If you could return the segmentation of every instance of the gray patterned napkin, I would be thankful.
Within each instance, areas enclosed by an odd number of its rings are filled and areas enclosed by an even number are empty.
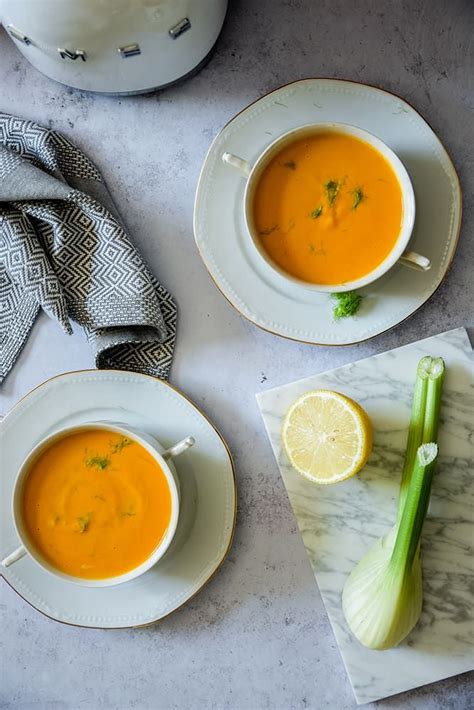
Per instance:
[[[70,317],[82,326],[94,351],[97,367],[133,370],[167,378],[171,364],[176,330],[176,307],[171,296],[154,278],[129,240],[111,198],[99,173],[91,161],[68,140],[56,132],[27,120],[0,113],[0,383],[10,370],[26,340],[40,308],[60,323],[66,333],[71,333]]]

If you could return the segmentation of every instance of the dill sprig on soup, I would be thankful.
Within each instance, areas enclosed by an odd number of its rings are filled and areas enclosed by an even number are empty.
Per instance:
[[[395,172],[382,154],[367,142],[349,134],[327,131],[297,139],[284,146],[264,167],[258,179],[253,196],[253,222],[262,248],[278,267],[293,277],[311,284],[338,285],[364,277],[380,265],[392,251],[399,236],[403,213],[402,191]]]

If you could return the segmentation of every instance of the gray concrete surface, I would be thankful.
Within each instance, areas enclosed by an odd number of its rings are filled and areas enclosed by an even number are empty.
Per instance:
[[[140,630],[106,632],[69,628],[40,616],[0,581],[2,617],[0,683],[0,707],[24,709],[129,708],[169,710],[283,710],[298,708],[342,710],[356,705],[255,404],[255,392],[460,325],[472,326],[473,208],[473,60],[474,4],[469,0],[351,0],[235,0],[213,60],[199,75],[184,85],[150,96],[116,99],[89,95],[54,84],[31,68],[0,30],[0,108],[48,124],[68,135],[94,159],[102,171],[136,242],[160,279],[175,295],[180,307],[179,334],[171,381],[189,394],[219,425],[235,454],[240,506],[235,542],[229,558],[215,578],[189,605],[157,626]],[[216,290],[197,254],[192,235],[192,208],[197,175],[212,137],[233,114],[265,92],[291,80],[308,76],[332,76],[369,82],[399,93],[424,114],[450,151],[464,187],[464,222],[458,251],[450,273],[432,300],[404,325],[372,341],[346,349],[326,349],[287,342],[257,329],[241,318]],[[0,390],[0,413],[5,413],[15,401],[32,387],[58,372],[92,366],[91,356],[81,333],[68,339],[53,322],[41,316],[16,367]],[[465,709],[472,706],[472,678],[464,675],[378,703],[383,708]]]

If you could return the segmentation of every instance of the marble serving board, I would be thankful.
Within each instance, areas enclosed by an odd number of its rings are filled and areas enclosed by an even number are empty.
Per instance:
[[[473,669],[473,599],[470,591],[474,580],[473,544],[474,478],[474,390],[471,346],[465,329],[460,328],[259,394],[257,399],[265,424],[334,633],[358,703],[363,704]],[[417,363],[426,354],[444,357],[447,366],[439,435],[440,457],[433,485],[429,513],[423,532],[424,605],[420,621],[404,643],[395,649],[380,652],[366,649],[350,634],[341,609],[341,594],[346,579],[352,568],[376,539],[385,534],[395,521],[397,495],[406,439]],[[328,388],[350,395],[366,409],[374,425],[374,447],[368,462],[360,474],[347,481],[326,487],[311,483],[291,468],[279,441],[282,419],[292,402],[307,390]]]

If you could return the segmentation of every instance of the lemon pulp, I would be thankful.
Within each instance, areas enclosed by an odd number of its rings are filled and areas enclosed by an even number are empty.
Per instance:
[[[360,405],[345,395],[329,390],[315,390],[306,393],[296,400],[287,412],[283,425],[282,438],[284,448],[290,462],[295,469],[312,481],[322,484],[328,484],[346,479],[358,472],[365,464],[372,448],[372,427],[369,417]]]

